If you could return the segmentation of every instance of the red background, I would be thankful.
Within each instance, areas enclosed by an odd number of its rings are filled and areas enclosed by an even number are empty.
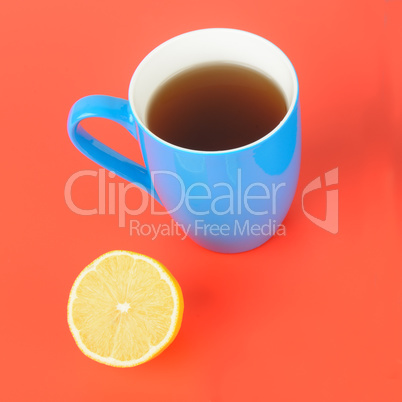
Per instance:
[[[280,1],[188,0],[152,1],[17,0],[2,3],[0,17],[0,106],[2,142],[1,241],[1,376],[0,399],[4,401],[107,401],[111,400],[197,402],[242,401],[382,401],[402,401],[402,274],[401,270],[402,78],[402,2],[397,0]],[[69,210],[64,199],[64,184],[73,173],[87,169],[98,171],[98,167],[73,147],[65,130],[69,107],[81,96],[100,93],[126,98],[130,77],[141,59],[157,45],[174,36],[195,29],[218,26],[244,29],[260,35],[277,44],[291,59],[299,76],[303,134],[302,161],[298,190],[285,223],[287,236],[275,237],[257,250],[237,255],[223,255],[204,250],[188,239],[130,235],[128,227],[119,229],[117,215],[80,216]],[[66,307],[70,289],[78,273],[95,258],[112,249],[126,249],[150,255],[165,264],[180,282],[186,303],[181,331],[172,345],[155,360],[131,369],[116,369],[91,361],[77,349],[66,323]],[[313,224],[302,212],[301,193],[309,181],[339,167],[339,232],[334,235]],[[115,123],[94,121],[86,124],[98,137],[137,160],[141,157],[134,139]],[[97,178],[81,178],[73,187],[74,202],[82,208],[97,208]],[[307,194],[304,207],[311,215],[325,218],[325,190]],[[152,216],[149,208],[136,218],[144,224],[170,223],[168,216]],[[128,205],[134,208],[142,193],[132,189],[127,195]],[[126,183],[121,178],[107,179],[109,183]]]

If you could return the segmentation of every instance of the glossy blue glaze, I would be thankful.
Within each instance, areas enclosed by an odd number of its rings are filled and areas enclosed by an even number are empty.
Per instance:
[[[139,122],[135,120],[128,101],[106,96],[91,96],[81,99],[72,107],[68,121],[68,130],[72,141],[77,148],[92,160],[122,177],[138,185],[156,198],[169,212],[174,220],[186,230],[191,238],[203,247],[217,252],[230,253],[246,251],[259,246],[269,239],[286,216],[294,196],[299,174],[301,146],[300,108],[298,94],[293,108],[281,125],[264,138],[250,145],[233,150],[214,152],[207,152],[188,150],[170,144],[158,138]],[[81,120],[89,117],[102,117],[121,123],[135,138],[137,133],[146,166],[145,168],[119,154],[92,137],[79,124]]]
[[[136,138],[136,133],[134,123],[134,117],[128,101],[123,99],[102,95],[91,95],[78,100],[73,106],[70,111],[68,119],[67,128],[72,142],[82,153],[100,165],[127,180],[134,183],[151,194],[160,202],[158,195],[155,192],[150,178],[149,169],[144,167],[116,152],[93,137],[85,130],[80,123],[84,119],[94,117],[107,118],[120,124],[125,128]]]

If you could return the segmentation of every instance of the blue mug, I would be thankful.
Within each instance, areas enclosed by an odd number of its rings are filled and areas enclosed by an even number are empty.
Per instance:
[[[128,100],[100,95],[95,95],[82,98],[73,105],[68,118],[68,131],[73,144],[85,155],[100,165],[145,190],[161,204],[183,230],[198,244],[213,251],[225,253],[235,253],[250,250],[264,244],[277,230],[288,212],[295,193],[299,174],[301,150],[301,134],[298,80],[294,68],[285,54],[277,47],[265,39],[251,33],[233,29],[213,28],[189,32],[175,37],[160,45],[144,58],[134,73],[130,83]],[[287,106],[287,114],[276,128],[258,140],[242,147],[218,151],[202,151],[183,148],[165,141],[147,128],[146,116],[148,107],[153,94],[166,80],[178,72],[197,65],[212,62],[222,62],[244,65],[263,73],[275,81],[283,92]],[[119,123],[129,131],[139,142],[145,164],[144,167],[118,153],[91,136],[79,123],[89,117],[103,117]]]

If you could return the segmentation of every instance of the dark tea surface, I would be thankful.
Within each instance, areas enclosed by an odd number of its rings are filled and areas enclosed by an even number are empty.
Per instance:
[[[288,112],[284,96],[276,83],[264,75],[250,68],[237,64],[221,64],[206,64],[186,70],[170,78],[158,89],[151,100],[147,116],[147,126],[154,134],[168,142],[189,149],[209,151],[227,150],[243,146],[255,141],[264,136],[275,128]]]

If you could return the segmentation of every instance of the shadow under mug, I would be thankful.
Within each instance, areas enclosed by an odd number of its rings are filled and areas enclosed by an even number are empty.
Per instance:
[[[300,112],[298,82],[295,70],[286,55],[277,47],[267,40],[249,32],[223,28],[212,28],[193,31],[174,37],[156,48],[144,58],[134,73],[130,83],[128,100],[100,95],[84,97],[75,103],[71,109],[68,120],[68,131],[73,144],[86,156],[100,165],[145,190],[161,204],[189,237],[204,248],[223,253],[234,253],[250,250],[263,244],[275,233],[288,211],[295,193],[300,167],[301,139]],[[150,131],[146,123],[146,112],[153,94],[165,81],[179,71],[207,62],[225,62],[247,66],[261,72],[274,80],[282,90],[287,104],[287,114],[276,128],[258,140],[240,148],[217,151],[203,151],[187,149],[168,143]],[[110,119],[124,126],[139,142],[145,165],[144,167],[116,152],[93,137],[82,128],[81,120],[92,117],[100,117]]]

